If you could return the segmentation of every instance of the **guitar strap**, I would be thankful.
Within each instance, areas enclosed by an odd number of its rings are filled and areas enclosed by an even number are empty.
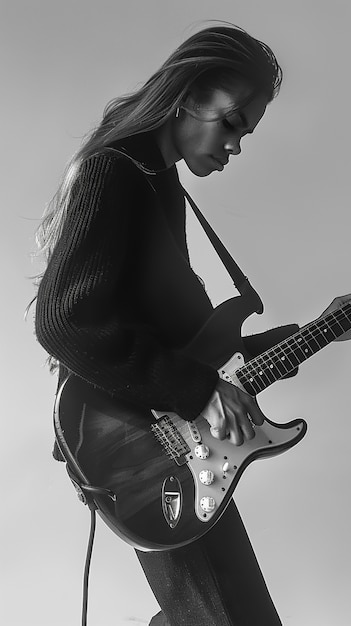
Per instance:
[[[188,201],[196,216],[217,253],[233,281],[234,285],[241,295],[245,296],[250,302],[253,311],[259,314],[263,314],[263,304],[259,295],[252,286],[249,281],[224,245],[206,219],[186,189],[181,185],[184,196]],[[145,178],[155,194],[157,193],[151,181],[151,176],[157,172],[146,171],[137,160],[130,155],[123,149],[111,148],[107,147],[104,149],[108,152],[117,153],[129,159],[144,174]]]
[[[183,192],[191,207],[210,241],[232,279],[234,284],[234,285],[241,295],[248,297],[252,302],[255,312],[259,314],[263,313],[263,305],[262,300],[240,268],[202,213],[190,195],[184,187],[182,187]]]

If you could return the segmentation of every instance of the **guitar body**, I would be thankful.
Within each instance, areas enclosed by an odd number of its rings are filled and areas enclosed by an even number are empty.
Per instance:
[[[296,444],[306,433],[306,423],[302,420],[295,420],[287,424],[276,424],[267,419],[262,427],[255,427],[255,437],[239,446],[212,437],[206,420],[200,416],[190,424],[171,412],[148,411],[116,399],[71,374],[59,389],[55,407],[54,423],[58,443],[78,484],[102,488],[94,494],[94,501],[101,516],[116,534],[133,546],[143,550],[164,550],[179,547],[198,539],[212,527],[223,513],[244,470],[253,460],[279,454]],[[242,323],[251,312],[248,301],[242,296],[227,301],[218,307],[209,321],[184,352],[216,367],[225,379],[228,370],[235,385],[243,386],[235,378],[235,371],[247,359],[240,333]]]

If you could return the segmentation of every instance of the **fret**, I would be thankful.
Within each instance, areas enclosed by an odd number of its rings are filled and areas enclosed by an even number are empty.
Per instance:
[[[329,343],[335,338],[334,334],[330,332],[330,328],[329,327],[328,322],[325,317],[324,319],[313,322],[307,327],[307,330],[315,335],[321,342],[323,347]]]
[[[348,331],[350,327],[350,322],[348,318],[344,313],[341,318],[341,316],[338,317],[338,323],[342,330],[341,334]]]
[[[318,351],[322,348],[330,343],[335,337],[328,334],[328,330],[326,328],[324,333],[315,326],[310,329],[306,330],[306,340],[309,344],[313,353]]]
[[[322,318],[315,320],[290,337],[265,352],[261,355],[251,360],[236,371],[238,379],[248,392],[255,395],[286,375],[290,373],[304,361],[351,328],[351,305],[349,303]]]
[[[294,352],[292,349],[292,344],[293,338],[291,337],[277,345],[275,351],[280,363],[282,364],[285,370],[284,374],[285,373],[290,373],[297,365]],[[264,354],[270,354],[271,350]],[[260,356],[263,358],[263,355]]]
[[[324,330],[320,329],[319,333],[314,335],[313,340],[317,345],[316,344],[316,349],[317,351],[330,343],[330,342],[335,338],[328,335],[328,330],[324,326]]]
[[[333,325],[333,320],[325,320],[323,327],[324,328],[320,330],[321,334],[323,329],[323,333],[326,344],[334,340],[337,336],[338,335],[334,332]]]
[[[334,338],[336,338],[345,331],[341,323],[336,318],[331,320],[328,323],[328,328],[329,326],[331,332],[334,334]]]
[[[284,353],[285,352],[280,349],[279,344],[273,347],[270,351],[274,354],[272,358],[274,365],[276,373],[277,371],[280,375],[279,378],[291,372],[290,367],[288,367],[288,363],[286,360]]]
[[[294,353],[289,344],[292,339],[291,337],[268,351],[262,355],[255,358],[241,368],[236,373],[244,386],[250,385],[258,392],[263,390],[274,382],[280,379],[286,374],[291,373],[301,361],[294,359]]]
[[[315,324],[310,327],[303,330],[303,335],[306,341],[310,345],[311,355],[315,353],[331,342],[335,338],[334,334],[330,334],[328,327],[324,327],[324,332],[320,330],[316,324]]]
[[[296,338],[293,336],[287,339],[286,341],[289,351],[290,349],[289,356],[289,360],[293,367],[290,370],[295,368],[302,362],[307,359],[310,349],[308,343],[301,337]]]
[[[272,350],[272,356],[266,358],[262,355],[254,359],[239,369],[236,373],[240,381],[251,394],[253,389],[255,394],[263,390],[278,380],[284,375],[292,371],[295,367],[286,352],[279,343],[279,351],[275,355]]]
[[[274,375],[271,371],[267,362],[267,360],[260,357],[257,357],[257,361],[258,369],[257,374],[263,382],[267,382],[268,386],[269,385],[276,381],[276,379]]]
[[[285,341],[278,344],[277,349],[275,352],[275,355],[278,359],[280,364],[284,367],[285,373],[290,372],[295,366],[293,359],[292,360],[293,354],[286,339]]]
[[[243,385],[248,391],[250,393],[254,392],[254,395],[264,390],[267,386],[257,373],[256,369],[257,368],[253,366],[247,369],[245,366],[236,371],[236,373],[240,381]],[[245,372],[241,371],[245,368]]]
[[[241,373],[237,371],[236,373],[239,381],[243,386],[247,392],[251,395],[255,396],[266,388],[265,386],[260,387],[254,378],[247,377],[243,377]]]
[[[272,382],[275,382],[281,378],[281,374],[279,368],[280,360],[279,362],[278,358],[274,359],[274,355],[268,357],[266,361],[266,367],[269,371],[269,376],[272,377]]]

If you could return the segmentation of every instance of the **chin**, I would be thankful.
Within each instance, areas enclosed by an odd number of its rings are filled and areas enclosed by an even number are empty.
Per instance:
[[[216,170],[212,168],[205,165],[197,164],[193,164],[186,162],[187,166],[189,169],[195,176],[200,177],[206,177],[213,173]]]
[[[213,173],[212,169],[211,171],[210,171],[206,173],[192,172],[198,177],[207,177]]]

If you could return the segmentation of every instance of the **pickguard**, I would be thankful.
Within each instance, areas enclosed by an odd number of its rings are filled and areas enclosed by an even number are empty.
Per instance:
[[[183,442],[183,458],[191,471],[195,485],[195,494],[194,511],[198,519],[203,522],[208,522],[217,515],[223,501],[234,489],[243,471],[252,460],[259,457],[275,456],[295,444],[301,437],[304,422],[296,420],[290,424],[279,425],[266,420],[262,426],[254,426],[256,436],[250,440],[245,439],[244,443],[240,446],[236,446],[228,440],[218,440],[211,435],[209,424],[201,415],[193,422],[186,422],[174,413],[167,412],[167,416],[172,422]],[[245,391],[235,373],[238,368],[243,366],[245,361],[242,353],[236,352],[219,371],[221,378]],[[165,417],[165,412],[152,411],[158,420]],[[190,450],[184,455],[184,449]]]

